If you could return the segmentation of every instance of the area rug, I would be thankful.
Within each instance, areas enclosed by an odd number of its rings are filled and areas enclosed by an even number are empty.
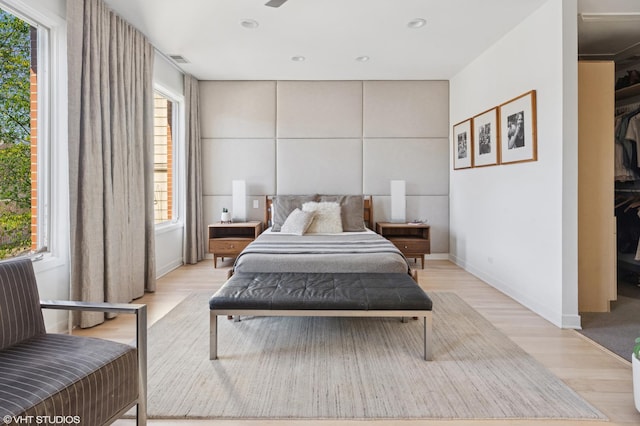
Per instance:
[[[209,361],[209,325],[208,294],[193,294],[149,329],[148,410],[150,418],[274,419],[606,419],[606,417],[520,348],[454,293],[429,293],[433,300],[434,360],[429,362],[422,360],[422,320],[404,323],[395,318],[255,317],[243,317],[239,323],[219,318],[218,360]]]

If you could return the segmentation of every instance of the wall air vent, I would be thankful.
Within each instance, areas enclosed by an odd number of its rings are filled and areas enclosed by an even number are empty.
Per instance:
[[[190,62],[183,57],[184,56],[178,55],[169,55],[170,58],[175,62],[181,64],[185,64]]]

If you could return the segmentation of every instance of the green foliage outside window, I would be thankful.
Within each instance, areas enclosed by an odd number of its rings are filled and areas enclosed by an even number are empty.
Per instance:
[[[31,207],[30,138],[30,71],[31,49],[30,25],[8,13],[0,9],[0,259],[18,254],[30,248]]]
[[[0,124],[0,143],[15,143],[29,141],[30,131],[30,124],[29,105],[31,44],[30,37],[30,25],[8,13],[0,10]]]

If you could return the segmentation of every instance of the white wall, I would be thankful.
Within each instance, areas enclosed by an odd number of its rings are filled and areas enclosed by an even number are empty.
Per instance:
[[[537,123],[538,161],[460,170],[450,170],[450,254],[453,261],[557,325],[564,327],[579,327],[577,308],[577,231],[575,227],[577,216],[577,92],[577,36],[575,24],[577,10],[575,0],[559,2],[550,0],[453,78],[450,83],[450,123],[456,123],[533,89],[537,90]],[[563,25],[569,25],[567,31],[563,34]]]
[[[563,204],[562,229],[563,261],[562,292],[562,326],[568,328],[580,328],[580,317],[578,313],[578,178],[578,91],[577,32],[577,0],[564,0],[562,4],[563,19],[562,36],[563,58],[563,114],[562,118],[563,126],[563,192],[562,196]]]

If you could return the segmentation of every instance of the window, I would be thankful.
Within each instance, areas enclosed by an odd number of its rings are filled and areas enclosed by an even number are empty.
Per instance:
[[[156,224],[175,221],[174,206],[174,151],[174,116],[175,110],[173,102],[159,92],[155,92],[154,101],[154,216]]]
[[[46,115],[47,101],[45,94],[46,82],[39,75],[46,75],[47,30],[0,5],[0,259],[26,254],[35,251],[46,251],[48,243],[47,221],[48,217],[46,194],[47,174],[47,132],[44,126],[47,120],[38,120]]]

